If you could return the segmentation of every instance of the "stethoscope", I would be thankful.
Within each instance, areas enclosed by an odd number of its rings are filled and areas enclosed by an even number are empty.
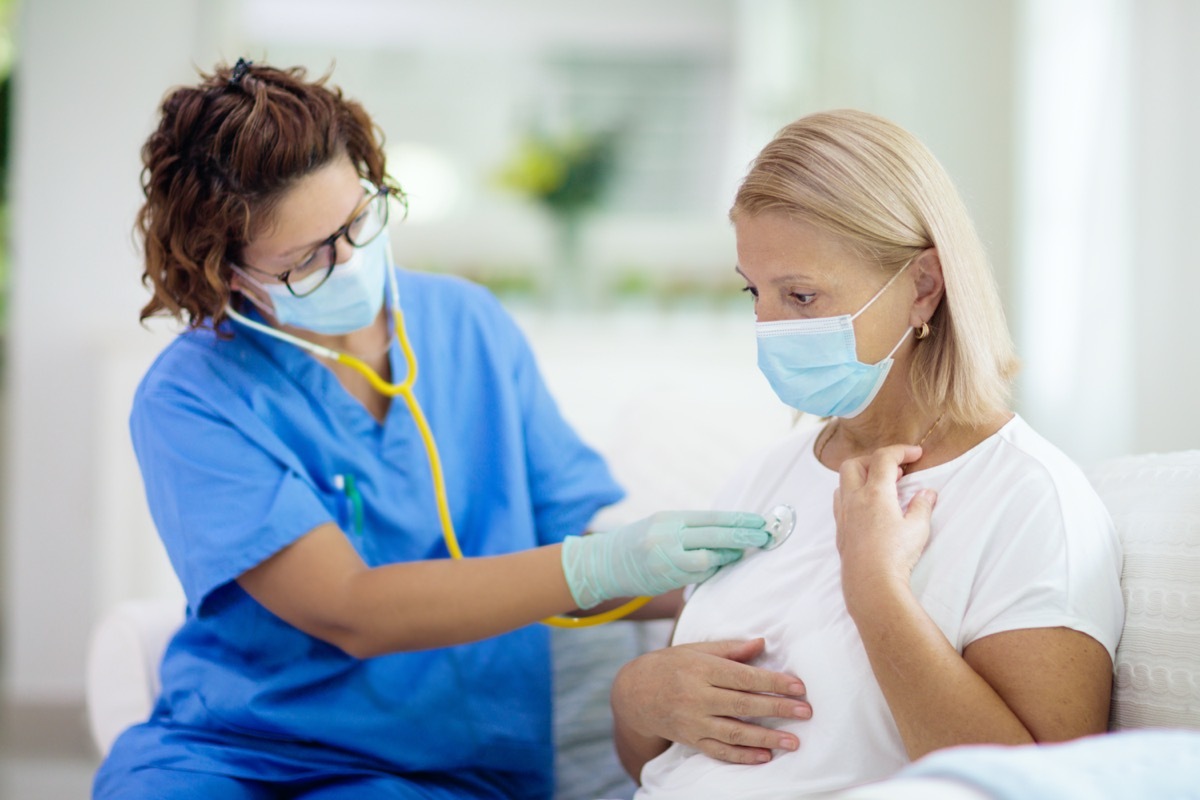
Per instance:
[[[413,391],[418,374],[417,360],[408,338],[400,305],[398,287],[393,268],[389,265],[387,269],[390,298],[396,336],[402,350],[406,365],[406,376],[402,382],[387,382],[369,365],[355,356],[314,343],[246,317],[227,304],[226,313],[239,323],[264,334],[289,343],[312,354],[346,366],[366,379],[374,390],[387,397],[402,397],[417,428],[427,456],[443,540],[452,558],[458,560],[464,558],[452,522],[441,462],[436,442],[422,408]],[[540,621],[547,625],[564,628],[578,628],[599,625],[625,617],[648,603],[652,597],[639,597],[613,609],[587,617],[553,616]]]

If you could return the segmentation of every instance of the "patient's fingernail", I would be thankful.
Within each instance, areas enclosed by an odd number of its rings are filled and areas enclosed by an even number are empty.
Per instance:
[[[763,763],[768,762],[771,758],[770,753],[756,753],[755,760],[759,763]]]
[[[809,719],[812,715],[811,707],[804,705],[798,705],[792,710],[795,716],[802,719]]]
[[[790,751],[794,751],[798,749],[799,743],[797,739],[785,738],[780,741],[779,748]]]

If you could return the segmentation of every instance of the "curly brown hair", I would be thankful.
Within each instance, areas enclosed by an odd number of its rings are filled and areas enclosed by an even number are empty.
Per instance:
[[[330,74],[310,82],[303,67],[281,69],[239,61],[237,66],[218,65],[211,74],[201,73],[199,85],[174,88],[164,98],[158,127],[143,145],[141,179],[145,200],[136,217],[136,230],[144,241],[145,267],[141,280],[154,293],[139,317],[170,316],[196,329],[208,320],[214,327],[222,321],[230,295],[230,262],[240,260],[241,250],[255,233],[271,225],[278,201],[295,182],[346,154],[362,177],[403,195],[386,174],[382,133],[358,102],[345,98],[339,88],[326,86]]]

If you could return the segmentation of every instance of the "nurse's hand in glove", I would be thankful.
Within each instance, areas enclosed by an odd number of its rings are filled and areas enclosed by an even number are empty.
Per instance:
[[[562,564],[571,594],[582,610],[613,598],[661,594],[688,584],[699,583],[712,576],[719,567],[739,559],[746,547],[764,547],[770,541],[765,519],[753,513],[710,511],[671,511],[658,513],[624,527],[583,536],[567,536],[563,543]]]

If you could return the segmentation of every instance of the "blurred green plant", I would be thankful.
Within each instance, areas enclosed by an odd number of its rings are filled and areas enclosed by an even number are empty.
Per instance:
[[[582,245],[582,229],[587,213],[601,203],[614,173],[618,143],[615,131],[577,133],[555,136],[534,132],[520,138],[510,159],[495,174],[497,184],[535,201],[549,212],[555,227],[555,254],[553,267],[543,291],[556,306],[590,306],[596,298],[586,275]]]
[[[536,201],[557,216],[570,216],[591,209],[600,203],[610,183],[616,160],[617,136],[615,132],[600,132],[591,134],[574,133],[556,137],[541,133],[529,133],[518,140],[514,153],[495,175],[497,185]]]
[[[660,291],[649,270],[628,269],[620,274],[610,283],[610,291],[617,298],[656,298],[660,295]]]

